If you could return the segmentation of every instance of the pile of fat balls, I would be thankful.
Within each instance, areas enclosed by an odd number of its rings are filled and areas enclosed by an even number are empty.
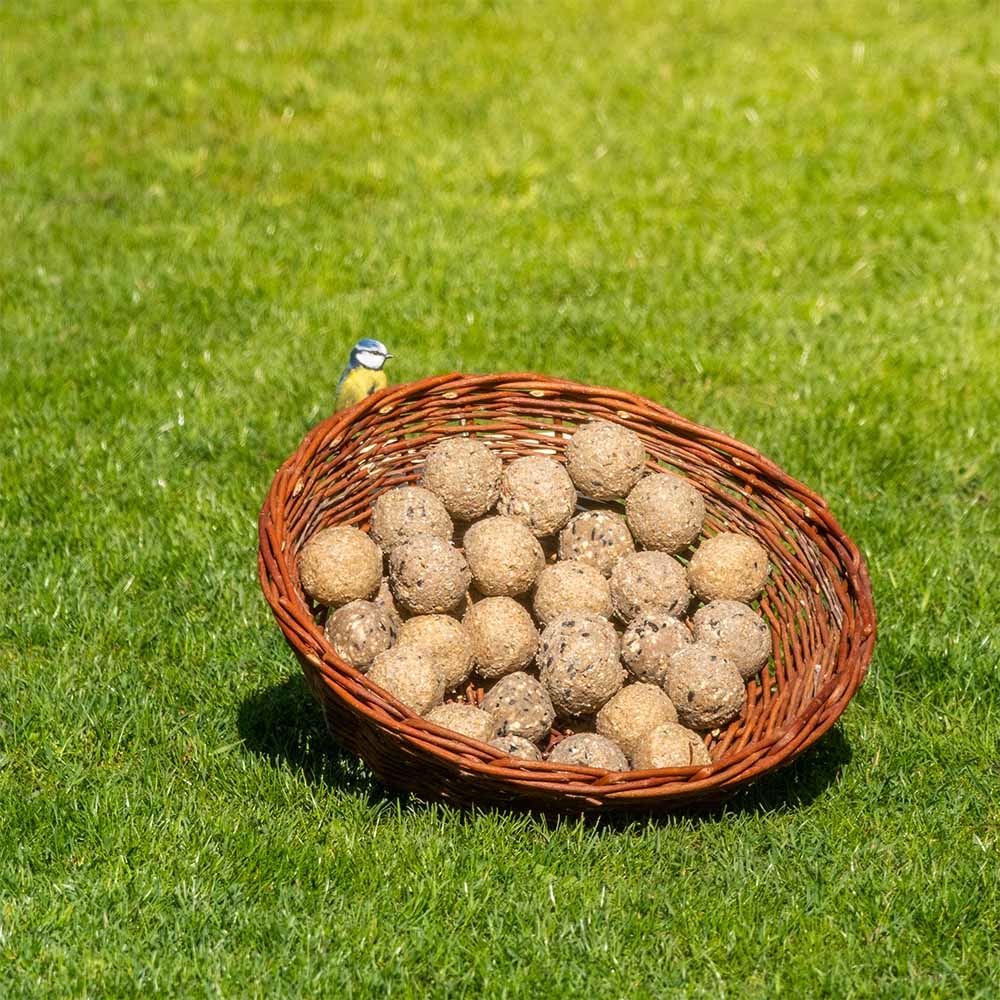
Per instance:
[[[757,675],[771,654],[771,629],[750,603],[760,595],[770,572],[767,551],[743,533],[723,532],[701,539],[705,510],[703,495],[684,478],[665,471],[649,473],[644,445],[634,432],[613,422],[593,421],[579,426],[566,445],[565,464],[543,454],[517,458],[506,463],[482,441],[465,435],[440,440],[427,453],[420,486],[400,486],[377,496],[371,511],[370,535],[350,525],[327,528],[312,536],[298,555],[301,587],[321,608],[326,636],[336,654],[420,717],[521,759],[618,771],[710,765],[704,736],[737,719],[746,704],[745,683]]]

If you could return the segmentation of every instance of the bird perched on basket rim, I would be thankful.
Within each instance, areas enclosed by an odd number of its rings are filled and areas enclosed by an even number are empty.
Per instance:
[[[341,375],[337,386],[335,411],[340,411],[355,404],[388,384],[387,376],[383,368],[385,362],[393,356],[381,342],[370,338],[362,338],[352,348],[347,365]]]

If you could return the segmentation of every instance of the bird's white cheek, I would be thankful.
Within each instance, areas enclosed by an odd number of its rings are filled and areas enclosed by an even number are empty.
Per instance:
[[[379,370],[383,365],[385,360],[383,356],[372,352],[363,351],[358,354],[358,360],[360,364],[367,368]]]

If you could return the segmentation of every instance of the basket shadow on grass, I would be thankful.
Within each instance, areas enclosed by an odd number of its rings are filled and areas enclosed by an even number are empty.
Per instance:
[[[364,797],[371,805],[391,801],[417,808],[448,808],[470,819],[478,812],[529,811],[524,809],[469,809],[426,803],[414,794],[385,787],[353,753],[340,746],[328,732],[323,715],[298,672],[284,681],[248,696],[240,706],[237,727],[247,749],[274,762],[301,772],[307,781],[319,783]],[[734,814],[750,815],[793,810],[809,805],[836,781],[842,769],[852,761],[852,750],[838,724],[814,746],[784,768],[763,777],[722,804],[649,813],[648,820],[668,825],[679,820],[712,821]],[[588,822],[615,830],[648,819],[646,813],[613,815],[583,814]],[[554,820],[552,815],[531,810],[545,821]]]

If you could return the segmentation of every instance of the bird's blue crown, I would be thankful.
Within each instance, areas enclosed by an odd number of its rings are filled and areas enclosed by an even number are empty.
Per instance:
[[[363,351],[368,351],[378,353],[387,354],[388,352],[384,344],[372,338],[362,338],[353,346],[352,353]]]

